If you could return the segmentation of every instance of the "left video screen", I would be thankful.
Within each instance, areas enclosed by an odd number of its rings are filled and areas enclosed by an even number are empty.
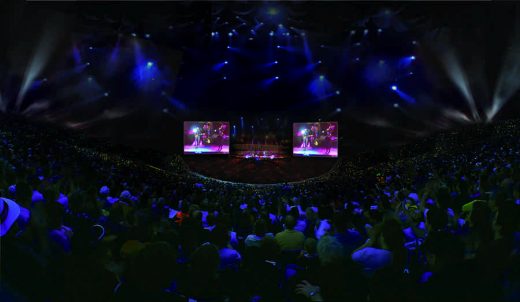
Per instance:
[[[184,154],[229,154],[229,122],[221,121],[184,121],[184,136],[183,140],[184,150]]]

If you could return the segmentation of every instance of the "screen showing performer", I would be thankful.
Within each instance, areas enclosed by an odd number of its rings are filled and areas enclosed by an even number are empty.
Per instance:
[[[293,156],[309,156],[332,157],[338,157],[338,122],[315,122],[313,123],[293,123]]]
[[[229,122],[215,121],[184,121],[184,154],[229,154]]]

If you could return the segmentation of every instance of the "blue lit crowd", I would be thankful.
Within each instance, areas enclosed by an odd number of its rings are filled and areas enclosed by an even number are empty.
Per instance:
[[[375,151],[340,161],[331,172],[317,179],[297,183],[260,186],[237,184],[202,178],[190,174],[179,156],[171,156],[161,162],[161,156],[112,146],[48,126],[5,117],[0,122],[0,224],[1,246],[0,301],[398,301],[520,301],[520,121],[507,121],[491,125],[474,125],[455,131],[440,133],[423,140],[396,149]]]

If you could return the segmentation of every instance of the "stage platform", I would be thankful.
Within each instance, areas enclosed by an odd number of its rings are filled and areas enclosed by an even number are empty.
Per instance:
[[[321,176],[330,171],[337,161],[337,158],[296,158],[292,157],[268,159],[238,157],[234,156],[209,155],[207,156],[184,156],[185,161],[192,172],[208,177],[221,180],[241,183],[260,184],[268,184],[294,182],[302,181],[308,179]]]

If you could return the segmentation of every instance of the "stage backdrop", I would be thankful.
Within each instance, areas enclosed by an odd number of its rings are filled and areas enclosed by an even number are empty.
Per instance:
[[[338,157],[338,122],[310,122],[308,123],[293,123],[293,156],[326,157]]]
[[[184,154],[229,154],[229,122],[221,121],[184,121],[184,136],[183,140],[184,150]]]

